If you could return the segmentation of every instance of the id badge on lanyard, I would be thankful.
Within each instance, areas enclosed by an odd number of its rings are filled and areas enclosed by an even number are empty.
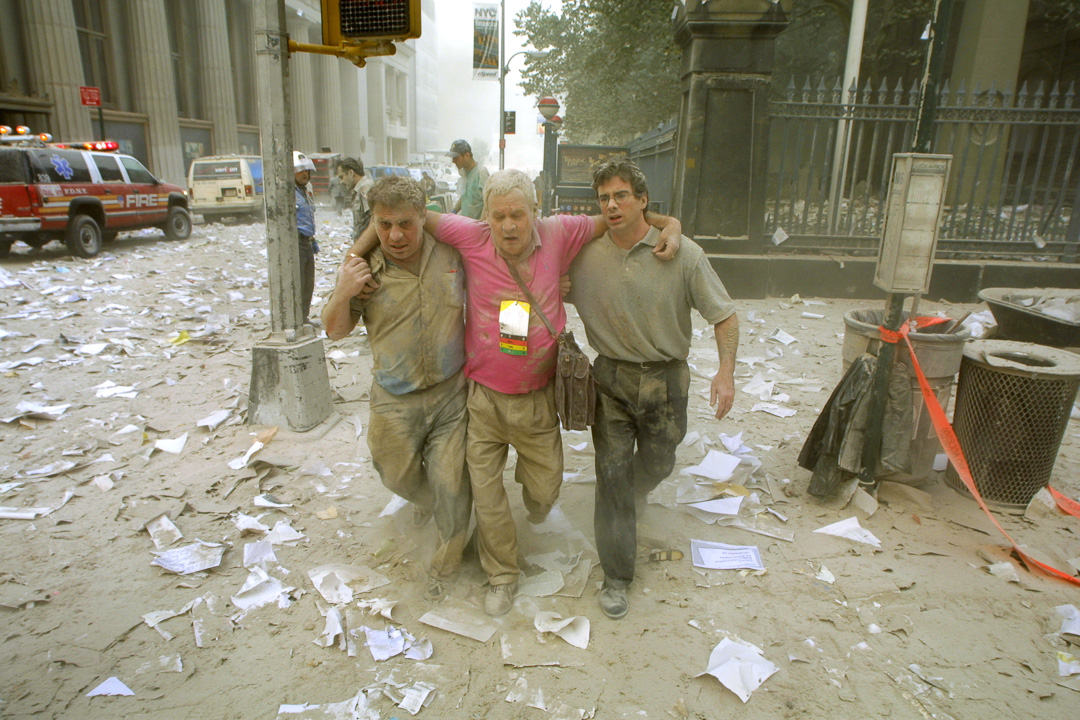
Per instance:
[[[499,329],[500,333],[499,348],[501,352],[513,355],[528,355],[528,339],[530,308],[530,303],[518,300],[501,301],[499,319]]]

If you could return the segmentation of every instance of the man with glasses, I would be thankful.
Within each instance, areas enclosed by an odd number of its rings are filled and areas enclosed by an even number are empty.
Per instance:
[[[600,239],[584,247],[571,267],[571,295],[586,329],[589,345],[600,353],[593,367],[598,386],[594,439],[597,482],[594,513],[595,538],[605,578],[600,597],[601,610],[610,618],[619,619],[628,613],[627,590],[633,579],[636,551],[636,505],[673,470],[676,448],[686,433],[690,376],[687,361],[692,335],[690,308],[695,308],[714,329],[720,366],[710,386],[710,400],[719,421],[731,410],[734,394],[733,374],[739,333],[735,306],[699,245],[683,236],[678,254],[670,262],[660,262],[652,253],[660,234],[648,224],[648,192],[645,177],[634,163],[624,158],[605,163],[594,172],[593,184],[608,231]]]
[[[537,219],[534,186],[523,172],[507,169],[492,174],[483,191],[484,223],[461,216],[427,211],[424,228],[439,241],[459,250],[466,275],[465,374],[469,381],[466,451],[477,525],[478,553],[490,585],[483,607],[489,615],[502,615],[512,608],[519,575],[516,528],[503,478],[510,446],[517,451],[514,479],[520,486],[530,523],[543,522],[559,496],[563,471],[563,451],[552,380],[557,358],[556,342],[514,279],[516,271],[558,333],[567,322],[558,281],[582,247],[600,237],[607,230],[603,216],[555,216]],[[681,225],[672,219],[653,214],[649,221],[670,229],[672,240],[666,251],[659,230],[652,245],[667,258],[676,251]],[[349,252],[361,259],[374,244],[373,231],[367,230]]]

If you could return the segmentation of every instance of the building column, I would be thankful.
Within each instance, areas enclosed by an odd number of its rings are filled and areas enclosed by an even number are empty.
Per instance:
[[[136,110],[148,117],[151,170],[160,178],[179,185],[185,184],[183,159],[177,108],[176,91],[169,50],[170,44],[167,27],[167,16],[163,0],[128,0],[134,102]]]
[[[766,0],[710,0],[694,5],[695,10],[680,9],[675,21],[675,39],[683,49],[681,76],[682,96],[678,130],[673,215],[680,218],[685,235],[699,239],[708,252],[760,252],[763,234],[767,164],[768,106],[775,38],[788,22],[780,5]]]
[[[359,83],[363,71],[350,64],[339,67],[339,100],[338,105],[342,122],[343,145],[342,152],[347,155],[362,159],[366,147],[366,114],[362,120],[361,113],[365,112],[362,108],[360,101]]]
[[[37,132],[49,131],[59,140],[83,140],[93,138],[89,110],[81,105],[79,87],[85,83],[73,8],[70,0],[35,0],[21,4],[26,29],[29,55],[34,60],[29,64],[33,92],[47,96],[54,102],[50,128],[32,128]]]
[[[219,0],[197,0],[196,11],[201,93],[204,118],[214,123],[214,154],[233,154],[238,152],[237,123],[234,88],[230,63],[228,27],[224,3]]]
[[[320,83],[320,107],[323,111],[319,113],[319,147],[330,147],[332,152],[344,152],[342,108],[339,95],[340,89],[340,72],[343,60],[332,56],[321,56],[317,65]]]
[[[306,153],[318,152],[315,101],[313,82],[313,57],[311,53],[298,52],[290,54],[290,84],[292,92],[292,116],[294,149]],[[309,23],[301,20],[291,20],[288,24],[288,33],[291,39],[304,43],[311,42],[309,35]]]

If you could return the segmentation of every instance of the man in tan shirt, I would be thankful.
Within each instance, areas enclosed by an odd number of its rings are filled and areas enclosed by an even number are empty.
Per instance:
[[[594,441],[597,480],[594,519],[597,547],[605,577],[600,597],[601,610],[610,618],[622,618],[628,611],[626,592],[633,578],[636,552],[636,503],[668,476],[674,467],[676,449],[686,433],[690,376],[687,361],[692,334],[690,309],[695,308],[714,328],[720,367],[710,386],[710,402],[720,420],[730,411],[734,395],[733,375],[738,339],[736,308],[699,245],[683,236],[679,253],[669,262],[658,261],[653,252],[659,235],[646,219],[648,192],[644,176],[633,162],[621,157],[597,168],[592,182],[609,232],[581,250],[571,268],[572,293],[569,300],[576,304],[591,346],[600,353],[593,368],[598,387]]]
[[[324,326],[331,340],[348,336],[362,317],[367,329],[374,359],[368,439],[373,462],[385,486],[414,504],[414,520],[418,526],[433,514],[439,538],[424,596],[431,601],[445,595],[446,578],[459,568],[471,511],[470,483],[464,468],[467,425],[463,310],[465,282],[461,257],[455,249],[436,242],[424,229],[425,201],[421,185],[409,178],[391,176],[374,183],[368,194],[379,244],[366,258],[349,255],[340,269],[336,287],[322,314]],[[361,299],[361,292],[370,281],[379,286],[367,299]]]

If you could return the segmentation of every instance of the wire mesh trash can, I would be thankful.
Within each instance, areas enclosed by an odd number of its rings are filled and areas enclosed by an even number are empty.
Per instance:
[[[975,485],[988,506],[1010,513],[1022,513],[1036,493],[1048,485],[1059,449],[1080,384],[1080,356],[1064,350],[1034,344],[1000,340],[977,340],[970,343],[964,350],[957,390],[953,426],[970,468]],[[946,483],[960,494],[971,495],[951,463],[946,474]]]
[[[915,485],[923,484],[932,477],[935,455],[943,452],[924,402],[906,345],[902,343],[897,348],[894,372],[902,371],[908,374],[912,390],[913,420],[910,463],[908,473],[878,473],[877,478]],[[921,368],[942,407],[946,407],[950,399],[955,376],[960,367],[964,344],[969,334],[967,328],[954,333],[911,332],[909,336]],[[884,322],[885,310],[852,310],[845,313],[845,332],[842,349],[843,366],[845,370],[863,353],[878,354],[881,344],[879,327]],[[908,312],[902,317],[907,320]]]

